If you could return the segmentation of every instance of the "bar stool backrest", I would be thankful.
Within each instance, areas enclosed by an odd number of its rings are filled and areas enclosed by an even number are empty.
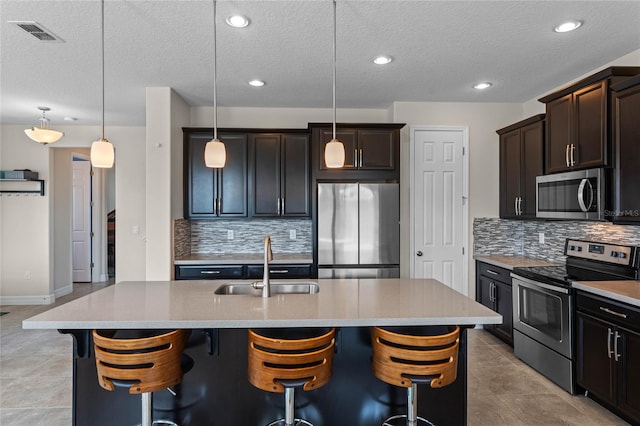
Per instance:
[[[452,331],[437,335],[412,335],[400,333],[377,327],[372,328],[373,365],[374,374],[382,381],[400,387],[411,387],[412,382],[421,383],[429,383],[432,388],[437,388],[445,386],[455,381],[457,374],[457,363],[460,331],[459,326],[451,327]]]
[[[123,339],[107,337],[103,335],[114,332],[94,330],[93,334],[96,363],[99,385],[105,389],[112,391],[117,386],[129,386],[129,394],[139,394],[161,390],[178,384],[182,381],[183,373],[181,366],[181,356],[190,334],[190,330],[177,330],[151,337]]]
[[[281,393],[285,391],[285,384],[290,385],[296,382],[306,391],[319,388],[324,385],[330,380],[332,372],[332,364],[335,342],[335,329],[331,329],[327,332],[317,337],[292,339],[265,337],[249,329],[248,372],[248,379],[255,387],[270,392]]]

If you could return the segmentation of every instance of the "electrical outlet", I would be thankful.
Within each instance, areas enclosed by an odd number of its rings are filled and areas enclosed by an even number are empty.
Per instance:
[[[544,232],[539,232],[539,243],[541,244],[545,244],[545,236]]]
[[[293,229],[289,231],[289,237],[291,240],[295,240],[297,238],[296,234],[296,230],[294,229]]]
[[[25,271],[24,275],[24,279],[29,280],[31,279],[31,272],[29,271]]]
[[[227,230],[227,239],[229,240],[233,240],[234,238],[234,231],[232,230]]]
[[[139,235],[139,230],[140,230],[138,225],[134,225],[133,227],[132,225],[132,235]]]

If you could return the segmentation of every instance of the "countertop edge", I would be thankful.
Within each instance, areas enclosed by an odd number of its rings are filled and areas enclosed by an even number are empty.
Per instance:
[[[514,267],[543,266],[561,265],[561,263],[517,255],[474,255],[474,260],[512,271]]]
[[[622,294],[610,289],[606,289],[598,286],[598,282],[583,282],[575,281],[571,283],[573,288],[604,297],[617,301],[629,304],[636,307],[640,307],[640,299],[638,299]]]
[[[303,319],[295,320],[231,320],[227,321],[221,320],[166,321],[147,321],[143,322],[135,321],[86,321],[81,323],[65,321],[57,321],[23,320],[23,329],[47,329],[70,330],[107,329],[130,329],[134,328],[145,329],[201,329],[212,328],[231,329],[285,327],[360,327],[383,326],[441,325],[446,324],[468,326],[502,324],[503,320],[501,315],[496,314],[495,316],[485,317],[456,317],[388,318],[354,319],[346,320],[342,319],[310,320]]]

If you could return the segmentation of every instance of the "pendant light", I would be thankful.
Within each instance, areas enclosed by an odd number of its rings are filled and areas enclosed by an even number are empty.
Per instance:
[[[51,109],[47,107],[38,107],[38,109],[42,111],[42,116],[39,120],[40,127],[33,127],[25,129],[25,133],[28,137],[34,141],[45,145],[48,144],[57,142],[65,134],[62,132],[49,129],[49,124],[50,120],[45,117],[45,112]]]
[[[217,81],[217,64],[216,25],[216,1],[214,0],[213,3],[213,48],[214,52],[213,57],[213,99],[214,103],[213,108],[213,139],[206,144],[204,153],[205,165],[211,168],[224,168],[226,161],[226,151],[224,143],[219,140],[217,136],[217,95],[216,91]]]
[[[105,107],[105,100],[104,53],[104,0],[101,0],[101,55],[102,93],[102,135],[101,139],[97,140],[92,143],[90,152],[91,166],[99,168],[109,168],[113,167],[114,159],[114,147],[105,137],[104,125]]]
[[[336,1],[332,0],[333,4],[333,137],[331,141],[326,144],[324,153],[325,159],[325,163],[328,168],[340,168],[344,166],[345,158],[345,151],[343,143],[336,138]]]

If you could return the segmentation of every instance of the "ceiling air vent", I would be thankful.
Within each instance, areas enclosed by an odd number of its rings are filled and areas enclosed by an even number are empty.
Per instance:
[[[61,38],[57,36],[47,29],[42,25],[34,21],[10,21],[19,28],[25,31],[41,41],[54,42],[65,42]]]

